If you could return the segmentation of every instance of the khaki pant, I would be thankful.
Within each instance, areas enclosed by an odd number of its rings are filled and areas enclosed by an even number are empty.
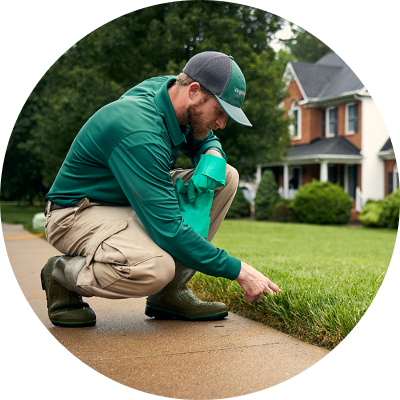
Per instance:
[[[86,256],[86,263],[78,277],[77,284],[88,296],[96,296],[113,299],[147,296],[156,293],[173,279],[175,271],[175,260],[152,240],[132,207],[128,206],[122,207],[105,206],[83,199],[77,206],[48,212],[46,218],[46,234],[48,242],[62,253],[74,256]],[[211,221],[207,240],[211,241],[217,231],[225,216],[236,192],[238,184],[238,172],[232,167],[227,165],[226,183],[224,187],[215,189],[213,202],[210,215]],[[195,170],[178,170],[171,171],[171,177],[175,185],[176,178],[180,177],[187,183]]]

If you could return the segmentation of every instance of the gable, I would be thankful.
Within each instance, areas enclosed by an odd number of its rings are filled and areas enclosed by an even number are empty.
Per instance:
[[[321,66],[313,64],[298,62],[292,64],[297,77],[301,84],[308,98],[316,98],[328,88],[335,79],[342,69],[339,67]]]
[[[356,75],[338,55],[334,53],[330,53],[319,60],[315,63],[293,62],[289,62],[284,76],[287,78],[292,76],[296,81],[302,90],[305,101],[311,100],[313,101],[326,100],[331,98],[335,98],[362,90],[365,87]]]

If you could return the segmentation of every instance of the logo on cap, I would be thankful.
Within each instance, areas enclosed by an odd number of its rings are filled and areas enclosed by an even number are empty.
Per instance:
[[[239,89],[235,87],[234,89],[236,93],[238,93],[240,95],[244,96],[246,95],[246,91],[245,93],[244,91]]]

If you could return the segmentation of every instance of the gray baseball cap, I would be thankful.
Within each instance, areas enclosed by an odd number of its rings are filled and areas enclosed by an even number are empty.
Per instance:
[[[246,94],[246,83],[242,72],[233,57],[219,52],[207,51],[197,54],[190,58],[183,70],[184,73],[214,95],[221,106],[228,116],[238,123],[247,126],[252,126],[252,125],[241,108]]]

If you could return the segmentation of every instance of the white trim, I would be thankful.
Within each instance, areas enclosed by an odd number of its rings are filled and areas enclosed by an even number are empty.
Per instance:
[[[297,111],[297,134],[298,135],[294,136],[294,126],[292,123],[289,127],[290,132],[292,137],[292,140],[300,140],[302,137],[302,111],[296,100],[292,100],[289,111],[289,115],[293,118],[294,116],[294,111]]]
[[[351,130],[350,132],[349,127],[349,118],[350,114],[349,111],[349,107],[358,104],[354,102],[350,102],[345,104],[345,134],[348,135],[353,135],[357,133],[357,131]],[[359,119],[357,114],[357,124]]]
[[[338,155],[320,154],[316,154],[318,155],[306,156],[301,156],[293,158],[288,157],[286,161],[293,161],[307,159],[314,159],[318,162],[325,159],[330,160],[335,159],[344,160],[348,159],[353,160],[357,160],[361,162],[362,158],[361,154],[360,156],[352,155]]]
[[[326,107],[325,119],[326,117],[325,130],[325,135],[328,139],[329,138],[335,137],[335,133],[331,134],[330,132],[329,113],[330,110],[337,109],[337,107],[336,106],[332,106],[327,108]],[[337,126],[338,124],[338,117],[337,119]],[[337,128],[338,130],[338,125]]]
[[[379,157],[385,160],[391,160],[395,159],[395,154],[393,149],[391,149],[384,151],[380,151],[378,154]]]
[[[363,101],[362,97],[372,97],[365,88],[354,91],[344,92],[339,95],[335,97],[331,97],[321,98],[316,97],[310,98],[310,97],[299,102],[299,105],[304,105],[307,107],[315,107],[319,106],[320,107],[326,105],[330,103],[333,104],[337,104],[345,102],[350,96],[358,100]]]
[[[292,62],[288,62],[283,76],[286,81],[287,85],[288,86],[289,86],[291,81],[288,81],[287,78],[288,74],[290,73],[296,82],[301,92],[302,96],[304,100],[302,101],[308,101],[308,99],[299,79],[298,78],[291,63]]]
[[[393,192],[397,190],[398,188],[398,178],[397,180],[398,171],[397,162],[394,166],[393,171],[393,182],[392,186]]]
[[[289,192],[289,171],[288,164],[284,163],[286,164],[283,164],[283,181],[284,185],[283,188],[284,198],[288,198]]]
[[[262,164],[263,167],[282,166],[286,164],[293,165],[301,163],[300,165],[310,164],[320,164],[321,161],[328,160],[332,163],[345,164],[362,164],[363,156],[343,155],[326,155],[320,154],[322,155],[306,156],[302,156],[290,159],[288,158],[283,162],[270,163]]]

